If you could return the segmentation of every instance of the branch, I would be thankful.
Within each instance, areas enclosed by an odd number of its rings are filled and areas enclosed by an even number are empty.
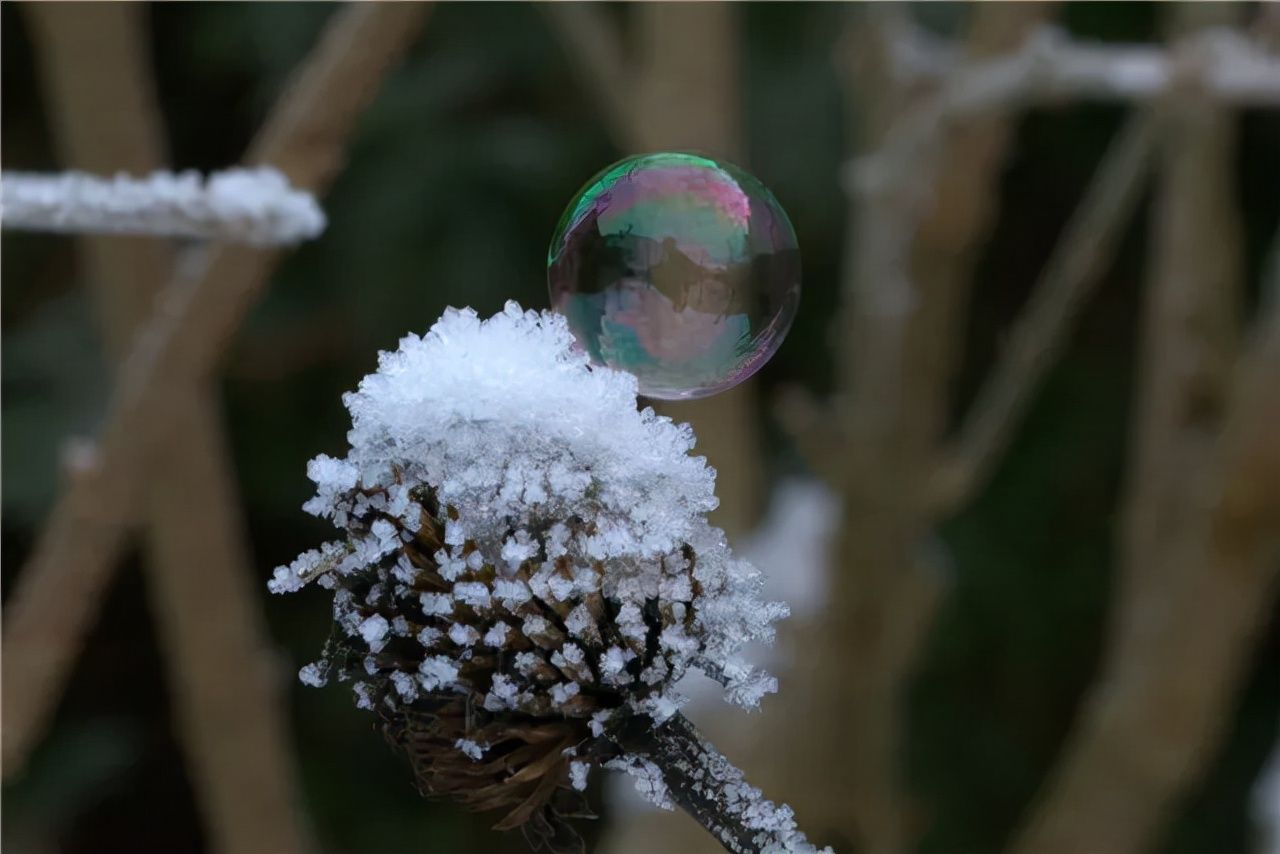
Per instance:
[[[1195,481],[1187,503],[1205,511],[1174,533],[1161,568],[1166,591],[1139,621],[1130,621],[1133,643],[1108,661],[1104,674],[1083,708],[1085,716],[1063,750],[1065,761],[1012,850],[1018,854],[1066,854],[1083,851],[1112,854],[1142,850],[1155,825],[1215,750],[1258,635],[1263,632],[1280,575],[1280,443],[1275,442],[1275,425],[1280,423],[1280,312],[1269,314],[1236,370],[1223,429],[1204,477]]]
[[[282,684],[270,663],[273,655],[252,568],[251,550],[239,502],[230,451],[213,388],[207,383],[194,383],[165,404],[171,408],[171,439],[153,450],[148,460],[146,558],[151,609],[167,674],[175,723],[212,852],[237,852],[257,849],[285,854],[298,854],[313,847],[303,814],[290,728],[281,698]]]
[[[591,3],[558,1],[538,4],[555,34],[561,40],[570,62],[609,128],[610,135],[620,148],[627,149],[634,147],[637,134],[633,105],[630,98],[634,87],[621,35],[610,21],[603,5]]]
[[[1123,501],[1122,572],[1103,672],[1083,702],[1081,717],[1017,850],[1033,854],[1075,851],[1126,852],[1144,849],[1177,800],[1198,777],[1218,745],[1257,636],[1265,622],[1280,562],[1280,446],[1275,441],[1275,425],[1280,422],[1280,314],[1263,309],[1252,346],[1238,359],[1242,256],[1239,217],[1234,188],[1235,117],[1215,105],[1191,101],[1171,104],[1154,225],[1131,468]],[[1187,6],[1182,17],[1194,19],[1223,14],[1221,6]]]
[[[164,130],[152,77],[142,57],[147,56],[142,6],[100,6],[75,12],[56,5],[24,6],[34,43],[53,136],[60,144],[64,160],[85,167],[101,166],[147,173],[165,160]],[[101,567],[72,564],[40,577],[23,572],[5,613],[4,640],[8,661],[4,670],[3,772],[7,780],[22,770],[28,752],[40,735],[83,637],[95,617],[127,533],[120,525],[86,529],[78,547],[103,556]],[[136,331],[134,323],[173,264],[172,248],[162,241],[126,241],[88,237],[77,244],[86,279],[104,329],[107,351],[113,360],[125,353]],[[83,517],[100,511],[93,503],[101,472],[92,443],[67,444],[62,472],[86,496],[74,510]],[[135,506],[131,495],[113,512],[133,514]]]
[[[169,428],[165,399],[171,386],[180,388],[210,371],[279,258],[278,254],[218,245],[173,278],[120,371],[119,382],[93,460],[92,476],[74,478],[59,498],[19,578],[7,610],[4,629],[4,767],[6,775],[22,765],[60,692],[122,542],[138,490],[146,448],[153,447]],[[363,4],[340,9],[273,112],[246,159],[252,164],[272,163],[294,183],[319,195],[335,176],[358,118],[415,36],[429,8],[422,4]]]
[[[615,739],[625,755],[609,765],[637,776],[637,787],[649,798],[661,804],[670,801],[686,812],[727,850],[736,854],[761,854],[765,852],[818,852],[798,829],[791,808],[765,799],[761,791],[747,783],[741,771],[734,766],[678,712],[662,724],[654,726],[647,718],[639,718],[633,732],[617,735]]]
[[[3,210],[3,227],[12,229],[97,234],[144,234],[241,242],[259,246],[293,243],[318,236],[325,226],[325,217],[311,195],[293,190],[281,174],[268,168],[252,170],[236,169],[212,173],[207,180],[194,172],[175,174],[161,170],[141,179],[119,174],[110,180],[79,172],[50,175],[8,172],[0,178],[0,206]]]
[[[1280,106],[1280,59],[1256,46],[1252,41],[1226,29],[1210,30],[1187,42],[1177,52],[1146,45],[1108,45],[1071,42],[1054,28],[1044,27],[1018,50],[989,61],[964,63],[952,70],[943,89],[896,124],[886,144],[871,156],[855,159],[847,176],[853,188],[869,193],[910,176],[926,148],[936,142],[937,128],[960,119],[994,110],[1025,108],[1072,100],[1120,100],[1151,101],[1179,91],[1197,92],[1219,103],[1240,106]]]
[[[833,410],[845,446],[837,457],[843,510],[836,556],[845,571],[833,573],[829,607],[823,628],[825,675],[815,680],[822,695],[808,712],[806,752],[792,760],[792,773],[817,782],[804,800],[826,826],[838,827],[860,847],[876,852],[905,852],[915,843],[914,806],[901,774],[903,690],[945,591],[949,559],[930,534],[934,510],[921,499],[920,481],[933,467],[946,421],[955,340],[963,327],[973,260],[995,214],[996,184],[1008,140],[1009,116],[995,112],[964,123],[930,129],[938,135],[909,175],[874,194],[852,193],[839,366],[842,395]],[[879,26],[851,30],[867,43],[849,48],[851,58],[863,64],[849,74],[850,89],[860,98],[851,105],[875,148],[889,143],[893,127],[922,100],[933,96],[894,70],[894,45],[913,30],[900,9],[888,4],[865,7]],[[1051,9],[1041,4],[991,4],[976,6],[963,51],[971,58],[1010,49]],[[915,176],[927,175],[922,189]]]
[[[978,394],[964,420],[954,446],[944,454],[930,487],[931,501],[942,515],[964,504],[985,483],[1034,398],[1035,389],[1060,355],[1077,316],[1111,261],[1124,228],[1142,195],[1157,134],[1156,119],[1146,112],[1133,117],[1111,145],[1011,333],[1007,349]]]
[[[215,393],[209,383],[192,382],[172,405],[179,420],[150,459],[145,518],[150,549],[146,564],[181,744],[213,851],[299,852],[309,847],[278,681],[256,663],[266,660],[266,630],[250,584],[250,560]],[[164,128],[147,59],[144,7],[102,6],[79,10],[43,5],[27,10],[40,45],[49,103],[58,116],[56,137],[66,165],[107,172],[125,166],[143,171],[162,167]],[[241,172],[215,178],[208,194],[195,174],[177,179],[159,172],[146,182],[106,182],[80,175],[38,180],[45,191],[77,190],[120,219],[143,191],[162,191],[161,199],[208,207],[261,234],[264,227],[279,231],[279,213],[323,224],[318,207],[309,195],[290,191],[278,172]],[[119,359],[149,312],[149,304],[171,273],[175,256],[166,242],[85,237],[80,241],[113,357]]]

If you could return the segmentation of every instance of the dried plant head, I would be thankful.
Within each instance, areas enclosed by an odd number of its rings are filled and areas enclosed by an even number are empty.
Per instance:
[[[564,818],[587,813],[582,794],[590,767],[606,764],[643,774],[645,766],[620,748],[618,734],[634,727],[661,727],[685,702],[674,686],[693,667],[724,684],[727,701],[753,708],[777,682],[738,657],[747,642],[772,639],[772,624],[786,613],[785,605],[761,601],[758,572],[732,554],[722,533],[704,518],[716,505],[713,470],[692,454],[692,431],[637,405],[634,377],[590,365],[558,314],[526,312],[510,302],[502,313],[482,322],[471,310],[449,310],[424,337],[409,335],[345,400],[353,421],[346,458],[317,457],[308,468],[318,490],[305,509],[332,521],[345,535],[277,570],[269,587],[280,594],[314,582],[333,591],[334,632],[320,660],[302,669],[302,681],[318,686],[333,678],[353,681],[357,705],[376,714],[387,737],[409,757],[421,792],[480,810],[500,810],[499,828],[519,827],[554,850],[578,850],[582,845]]]

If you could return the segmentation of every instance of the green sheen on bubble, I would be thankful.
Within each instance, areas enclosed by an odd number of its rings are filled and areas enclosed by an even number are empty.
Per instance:
[[[688,399],[709,396],[738,384],[759,370],[776,353],[794,318],[800,294],[800,256],[793,227],[777,200],[757,179],[732,164],[688,153],[666,152],[627,158],[597,174],[570,203],[557,226],[548,254],[548,279],[552,306],[566,317],[574,335],[594,362],[635,374],[643,395],[667,399]]]

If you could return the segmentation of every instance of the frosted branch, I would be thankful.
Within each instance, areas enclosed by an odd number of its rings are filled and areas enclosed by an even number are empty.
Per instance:
[[[742,772],[705,739],[683,715],[677,713],[659,727],[635,727],[633,732],[619,735],[615,739],[627,754],[620,762],[631,762],[629,772],[637,777],[637,787],[662,802],[668,801],[684,810],[721,843],[726,850],[740,854],[757,854],[783,852],[820,852],[798,828],[791,808],[768,801],[761,791],[747,783]]]
[[[1062,102],[1098,100],[1149,101],[1177,92],[1196,93],[1225,105],[1280,107],[1280,59],[1241,35],[1226,29],[1209,30],[1174,51],[1150,45],[1118,45],[1072,42],[1054,27],[1044,27],[1015,51],[988,61],[961,63],[951,69],[938,93],[900,119],[876,153],[854,160],[849,177],[854,188],[866,191],[888,186],[910,174],[927,148],[939,139],[938,129],[950,122],[990,112]]]
[[[254,169],[233,169],[212,173],[206,178],[195,172],[172,173],[160,170],[140,179],[122,174],[108,179],[80,172],[45,175],[7,171],[0,180],[0,219],[8,229],[97,234],[140,234],[230,241],[255,245],[290,244],[318,236],[325,228],[325,218],[312,194],[294,189],[280,172],[267,166]]]

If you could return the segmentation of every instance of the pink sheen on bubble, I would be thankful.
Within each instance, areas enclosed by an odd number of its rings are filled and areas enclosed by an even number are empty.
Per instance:
[[[687,153],[658,153],[625,159],[596,175],[567,207],[553,238],[548,257],[548,278],[552,306],[566,317],[578,341],[594,362],[633,373],[644,396],[668,399],[692,399],[721,392],[749,378],[776,353],[794,318],[800,293],[800,258],[794,231],[782,207],[759,181],[734,165]]]

